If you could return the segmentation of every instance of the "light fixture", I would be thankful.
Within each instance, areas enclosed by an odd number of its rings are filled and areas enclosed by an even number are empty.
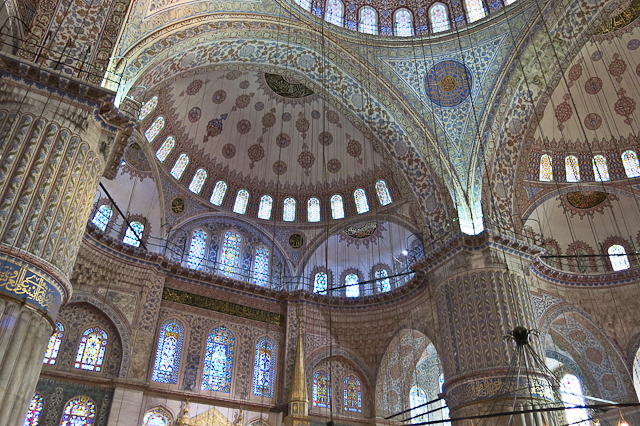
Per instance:
[[[403,254],[401,255],[407,256],[409,255],[409,251],[407,249],[403,249],[401,253]]]
[[[619,417],[618,426],[629,426],[629,424],[624,418],[620,409],[619,410]]]

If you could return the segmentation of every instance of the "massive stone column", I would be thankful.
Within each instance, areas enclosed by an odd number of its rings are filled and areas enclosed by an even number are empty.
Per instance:
[[[104,174],[113,176],[131,129],[129,121],[110,106],[115,93],[64,76],[62,72],[43,69],[14,57],[0,53],[0,354],[0,425],[20,426],[40,372],[44,351],[60,307],[71,297],[72,289],[68,279],[74,264],[100,177]]]
[[[517,326],[533,329],[535,325],[527,281],[529,263],[538,248],[486,231],[475,237],[463,235],[453,239],[445,246],[427,256],[426,263],[432,265],[428,273],[433,279],[438,316],[439,335],[437,348],[442,362],[445,377],[444,394],[452,419],[505,411],[519,410],[544,405],[552,395],[547,379],[539,369],[525,371],[523,362],[519,380],[517,371],[508,371],[516,344],[503,338]],[[454,422],[454,425],[486,424],[497,425],[524,425],[541,426],[554,424],[548,415],[516,415],[512,420],[509,416],[480,420]],[[531,345],[541,356],[540,344],[533,337]]]

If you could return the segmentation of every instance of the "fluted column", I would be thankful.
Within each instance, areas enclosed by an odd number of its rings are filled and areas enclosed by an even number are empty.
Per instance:
[[[461,236],[427,257],[425,264],[437,265],[428,268],[435,285],[435,297],[438,308],[438,349],[445,376],[444,394],[452,418],[478,415],[512,410],[513,402],[518,407],[525,403],[544,404],[547,397],[551,397],[551,390],[545,377],[540,370],[526,372],[522,369],[519,381],[516,371],[508,372],[515,345],[512,341],[505,341],[504,337],[518,325],[529,329],[535,328],[526,274],[532,255],[537,251],[535,247],[487,231],[476,237]],[[491,418],[487,424],[502,425],[516,422],[528,425],[537,425],[538,421],[534,415],[533,423],[524,416],[519,415],[510,421],[510,416]],[[538,341],[532,341],[532,347],[540,354]],[[472,424],[467,421],[454,423],[458,425]],[[534,389],[532,397],[527,389]]]
[[[33,394],[42,364],[42,357],[60,307],[71,297],[72,289],[68,279],[73,267],[100,177],[105,173],[113,174],[130,130],[127,120],[109,106],[114,94],[101,88],[58,76],[16,58],[0,54],[0,67],[5,71],[0,76],[0,411],[0,425],[18,426],[22,424],[28,403]]]

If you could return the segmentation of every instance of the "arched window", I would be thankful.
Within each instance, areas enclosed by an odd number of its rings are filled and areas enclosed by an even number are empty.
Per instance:
[[[271,196],[267,195],[263,195],[261,198],[258,211],[258,219],[269,220],[271,215],[273,200]]]
[[[482,1],[483,0],[465,0],[466,7],[467,11],[468,22],[471,23],[480,20],[486,16],[486,10]]]
[[[409,401],[411,412],[411,423],[413,424],[427,422],[428,420],[428,415],[425,413],[428,411],[428,407],[425,404],[428,402],[426,394],[423,389],[417,386],[413,386],[410,390],[409,395]]]
[[[94,402],[89,398],[85,396],[82,396],[71,399],[65,406],[60,426],[89,426],[94,424],[94,422],[96,411]]]
[[[343,201],[341,196],[339,195],[333,195],[331,198],[331,202],[332,218],[335,219],[340,219],[344,218],[344,214]]]
[[[144,226],[141,222],[137,221],[132,221],[127,228],[123,239],[123,243],[137,247],[140,247],[140,242],[143,236]]]
[[[254,266],[254,281],[257,285],[266,286],[269,284],[269,250],[263,246],[257,247]]]
[[[43,364],[55,365],[61,343],[61,340],[64,334],[64,326],[60,322],[56,322],[56,329],[50,338],[46,349],[44,359]]]
[[[395,35],[399,37],[409,37],[413,35],[413,31],[412,16],[410,11],[406,9],[400,9],[395,12],[394,17],[395,31]]]
[[[441,398],[440,402],[442,410],[441,409],[443,419],[449,419],[450,417],[450,411],[446,404],[445,400]],[[443,373],[441,373],[439,377],[439,393],[443,393],[443,387],[445,382]],[[450,425],[450,421],[445,424]]]
[[[576,376],[569,374],[562,377],[560,391],[563,403],[565,407],[573,407],[585,405],[585,401],[582,386],[579,379]],[[589,418],[590,420],[589,412],[583,408],[572,408],[574,409],[564,410],[566,418],[568,424],[584,426],[590,425]]]
[[[199,194],[206,180],[207,176],[207,172],[202,168],[197,170],[190,183],[188,189],[195,194]]]
[[[293,197],[289,197],[284,200],[283,215],[283,221],[287,222],[291,222],[295,221],[296,201]]]
[[[145,118],[154,110],[158,103],[158,96],[154,96],[144,104],[140,111],[139,115],[139,119],[141,122]]]
[[[237,192],[236,199],[234,205],[233,212],[240,214],[245,214],[249,198],[249,194],[247,190],[242,189]]]
[[[540,159],[540,163],[539,178],[540,181],[553,181],[553,174],[552,161],[551,156],[547,154],[543,154]]]
[[[631,150],[627,150],[622,154],[622,158],[623,164],[626,174],[628,178],[634,178],[640,176],[640,163],[637,156],[636,152]]]
[[[355,200],[357,213],[360,214],[365,213],[369,211],[369,207],[366,195],[364,189],[359,188],[354,191],[354,198]]]
[[[311,4],[310,0],[296,0],[296,3],[306,10],[309,11],[311,10]]]
[[[312,403],[314,407],[329,408],[331,405],[331,391],[330,378],[328,373],[324,370],[319,370],[314,374],[313,387]]]
[[[156,152],[156,156],[160,162],[164,162],[167,157],[175,145],[175,138],[172,136],[168,136],[165,140],[161,146]]]
[[[108,334],[98,326],[86,329],[82,336],[77,350],[77,354],[75,359],[74,368],[92,371],[100,371],[102,366],[105,352],[108,341]]]
[[[608,253],[611,264],[614,271],[619,271],[631,268],[626,252],[625,248],[621,245],[616,244],[612,245],[608,248]]]
[[[207,341],[204,363],[201,389],[226,393],[230,393],[235,341],[234,335],[231,331],[227,330],[226,326],[222,325],[212,330],[209,335]]]
[[[165,123],[165,119],[159,115],[154,121],[151,125],[145,132],[145,136],[148,142],[151,143],[164,127]]]
[[[173,384],[177,384],[184,334],[184,326],[178,320],[173,319],[163,322],[160,332],[158,340],[155,363],[152,375],[152,380],[156,382]]]
[[[565,158],[565,162],[566,180],[568,182],[580,182],[580,172],[579,165],[577,157],[570,155]]]
[[[376,184],[376,189],[377,195],[381,205],[385,206],[391,203],[392,201],[386,182],[383,180],[379,180]]]
[[[595,180],[596,182],[609,181],[610,180],[608,169],[607,162],[606,158],[602,155],[597,155],[593,157],[593,169]]]
[[[344,407],[345,411],[360,413],[362,412],[361,384],[358,378],[352,375],[350,375],[345,378],[344,383]]]
[[[41,395],[36,391],[33,397],[30,402],[27,413],[23,422],[23,426],[37,426],[39,422],[40,415],[43,407],[43,399]]]
[[[143,426],[170,426],[172,422],[170,413],[162,408],[158,407],[146,413],[143,418]]]
[[[389,280],[388,276],[388,271],[385,269],[380,269],[375,271],[376,285],[378,293],[387,292],[391,290],[390,278]]]
[[[360,293],[359,282],[359,278],[357,274],[351,273],[353,274],[349,274],[345,277],[346,293],[346,297],[359,297]]]
[[[188,256],[188,267],[192,269],[200,269],[204,262],[206,248],[207,234],[204,230],[200,229],[193,230]]]
[[[326,295],[327,293],[327,285],[328,277],[326,273],[324,272],[319,272],[315,274],[314,281],[314,287],[313,291],[314,293]]]
[[[112,207],[102,204],[97,210],[91,222],[98,227],[103,231],[105,231],[113,213]]]
[[[429,13],[432,29],[434,33],[446,31],[450,29],[450,25],[447,8],[444,4],[440,3],[436,3],[430,8]]]
[[[359,16],[359,24],[358,28],[359,32],[369,34],[377,34],[378,30],[377,13],[373,7],[369,6],[365,6],[360,9]]]
[[[189,157],[184,153],[182,153],[177,160],[174,165],[170,172],[173,177],[178,180],[179,180],[187,166],[189,162]]]
[[[308,222],[320,222],[320,203],[319,199],[314,197],[309,199],[307,204]]]
[[[226,277],[230,277],[238,271],[242,238],[240,234],[231,231],[227,231],[224,236],[221,259],[220,260],[220,269]]]
[[[227,184],[223,181],[218,181],[215,186],[210,199],[210,203],[211,203],[217,206],[221,206],[223,200],[227,189]]]
[[[276,350],[276,345],[273,340],[266,336],[259,339],[256,345],[254,364],[253,385],[253,395],[269,398],[274,397]]]
[[[325,19],[326,21],[338,26],[343,26],[344,4],[339,0],[327,0],[327,8],[325,14]]]

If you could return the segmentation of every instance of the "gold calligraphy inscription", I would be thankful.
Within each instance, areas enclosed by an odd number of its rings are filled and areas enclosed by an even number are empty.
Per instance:
[[[489,398],[497,396],[533,396],[538,398],[553,399],[552,391],[547,380],[540,378],[521,379],[519,384],[515,379],[507,381],[503,378],[487,378],[465,384],[453,391],[454,397],[458,403],[466,402]]]
[[[598,27],[594,33],[596,35],[606,34],[623,28],[631,23],[640,16],[640,0],[633,0],[628,8],[618,15],[611,18],[605,21]]]
[[[231,315],[276,325],[283,326],[286,320],[283,315],[259,309],[207,297],[169,288],[164,288],[162,298],[164,300],[183,304]]]
[[[28,300],[38,305],[44,309],[57,308],[54,294],[49,284],[45,279],[34,272],[14,264],[6,265],[17,269],[7,270],[0,272],[0,288],[8,292],[18,296],[26,296]]]

